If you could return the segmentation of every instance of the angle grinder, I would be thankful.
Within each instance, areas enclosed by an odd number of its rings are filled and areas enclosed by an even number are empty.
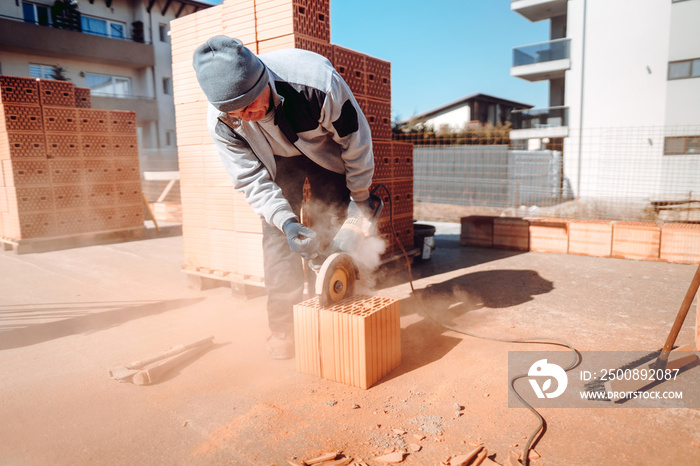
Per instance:
[[[354,259],[361,250],[364,241],[376,231],[375,227],[384,205],[383,200],[375,192],[383,185],[379,185],[370,193],[369,202],[372,210],[370,216],[362,218],[348,217],[325,251],[310,260],[308,266],[317,273],[315,290],[321,306],[326,307],[332,305],[353,294],[356,280],[359,280],[359,270]]]

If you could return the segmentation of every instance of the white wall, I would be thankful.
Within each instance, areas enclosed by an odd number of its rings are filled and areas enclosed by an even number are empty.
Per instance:
[[[669,44],[668,33],[670,22],[671,1],[647,0],[616,0],[603,2],[592,0],[586,0],[586,23],[583,80],[584,104],[582,124],[584,128],[632,126],[660,126],[664,125],[666,82]],[[575,50],[580,51],[580,36],[576,36]],[[584,0],[575,0],[568,3],[579,3]],[[577,73],[572,69],[575,79]]]
[[[673,4],[672,8],[670,38],[669,61],[673,61],[700,58],[700,1],[694,0]],[[666,95],[666,119],[665,124],[669,126],[684,125],[700,125],[700,77],[675,80],[668,81]]]
[[[649,135],[626,131],[618,131],[613,128],[662,127],[665,123],[667,74],[671,1],[647,0],[614,0],[603,2],[595,0],[569,0],[567,34],[571,39],[571,68],[566,75],[566,103],[569,107],[570,135],[566,142],[565,172],[572,182],[576,196],[614,196],[620,193],[627,193],[643,196],[658,190],[653,181],[641,183],[627,176],[617,176],[634,169],[635,163],[652,163],[663,154],[663,138],[652,137],[652,144],[648,144]],[[587,134],[595,134],[589,130],[605,127],[603,145],[597,150],[590,148],[595,144]],[[638,149],[639,158],[626,157],[625,147]]]
[[[469,106],[465,105],[427,120],[426,123],[432,126],[435,130],[439,130],[444,127],[448,126],[453,130],[461,130],[465,128],[471,119]]]

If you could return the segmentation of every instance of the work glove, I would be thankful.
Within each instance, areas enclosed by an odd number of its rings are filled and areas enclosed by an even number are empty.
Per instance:
[[[316,232],[300,223],[298,220],[293,218],[286,221],[283,226],[283,231],[287,237],[287,241],[291,251],[298,253],[306,260],[314,258],[318,253],[319,243],[316,237]]]

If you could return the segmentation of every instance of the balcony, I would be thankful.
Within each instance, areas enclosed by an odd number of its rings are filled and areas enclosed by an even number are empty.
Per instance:
[[[531,82],[560,78],[564,77],[566,70],[570,69],[570,38],[564,38],[518,47],[513,49],[513,65],[510,72],[511,76],[521,78]]]
[[[0,21],[0,49],[4,51],[24,54],[75,60],[137,69],[154,66],[155,62],[154,50],[152,45],[128,40],[103,37],[81,33],[82,32],[28,23],[21,20],[1,16]]]
[[[567,0],[511,0],[511,10],[517,13],[532,22],[536,22],[565,14],[567,13]]]
[[[511,139],[546,138],[564,137],[568,136],[568,116],[569,108],[565,106],[554,106],[556,107],[525,109],[513,110],[511,114],[512,128],[510,135]]]
[[[158,103],[156,98],[135,96],[133,97],[119,97],[91,94],[91,105],[93,109],[115,110],[132,111],[136,112],[138,122],[158,120],[159,116],[158,111]]]

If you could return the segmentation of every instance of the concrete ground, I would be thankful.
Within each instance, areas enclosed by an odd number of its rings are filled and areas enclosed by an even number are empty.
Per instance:
[[[407,451],[402,464],[437,465],[482,443],[496,463],[505,463],[511,451],[520,451],[538,422],[528,410],[508,405],[508,351],[565,349],[538,344],[526,345],[473,338],[437,325],[425,313],[473,333],[507,339],[550,335],[570,341],[579,351],[652,350],[662,347],[697,266],[461,247],[458,224],[437,224],[436,247],[431,260],[412,264],[413,285],[420,300],[411,294],[404,263],[391,263],[378,271],[376,294],[400,299],[402,364],[367,391],[297,372],[294,360],[269,360],[264,353],[267,330],[264,293],[246,299],[223,287],[202,291],[187,288],[187,277],[180,270],[183,260],[182,237],[174,236],[28,255],[0,253],[0,464],[7,465],[219,465],[285,465],[335,450],[370,465],[381,464],[373,458],[402,448]],[[700,465],[700,411],[692,408],[577,408],[539,410],[546,420],[546,431],[534,447],[540,457],[531,465]],[[143,386],[111,380],[108,369],[211,335],[215,345],[153,385]],[[693,344],[694,307],[678,338],[678,344]]]

